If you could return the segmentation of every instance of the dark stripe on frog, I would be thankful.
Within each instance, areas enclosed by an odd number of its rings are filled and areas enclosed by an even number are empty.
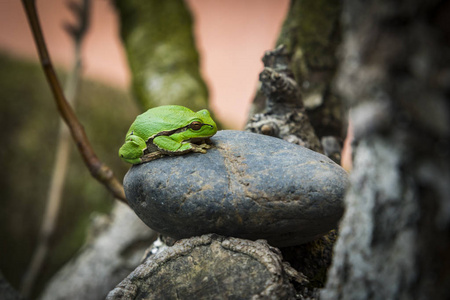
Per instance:
[[[185,131],[190,127],[190,124],[180,128],[168,131],[163,131],[153,136],[149,137],[149,138],[146,142],[147,146],[149,143],[154,144],[152,143],[153,139],[154,139],[159,136],[169,136],[173,134]],[[209,124],[201,123],[202,126],[209,126],[212,128],[213,126]]]
[[[156,134],[150,137],[149,138],[146,142],[147,145],[152,144],[153,144],[153,139],[154,139],[159,136],[169,136],[173,134],[181,132],[186,131],[189,126],[190,125],[188,125],[181,128],[176,129],[168,131],[163,131]]]
[[[180,128],[168,131],[163,131],[149,138],[146,142],[147,148],[143,149],[143,153],[144,155],[155,151],[162,151],[157,146],[153,144],[153,141],[156,137],[161,136],[169,136],[173,134],[185,131],[190,127],[190,124]],[[212,128],[213,126],[209,124],[201,123],[202,126],[209,126]],[[206,138],[195,138],[191,140],[203,140]],[[190,143],[191,139],[190,139],[189,139],[185,141]]]

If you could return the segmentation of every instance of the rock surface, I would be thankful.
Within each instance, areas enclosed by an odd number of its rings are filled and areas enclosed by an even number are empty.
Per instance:
[[[280,247],[301,244],[317,238],[336,227],[343,212],[343,200],[348,182],[348,175],[343,169],[325,156],[300,146],[292,144],[276,138],[240,131],[227,131],[218,132],[212,139],[213,147],[207,154],[194,153],[172,157],[166,157],[144,164],[133,166],[125,176],[124,187],[130,206],[147,225],[156,231],[175,238],[183,238],[210,233],[249,239],[266,239],[270,244]]]

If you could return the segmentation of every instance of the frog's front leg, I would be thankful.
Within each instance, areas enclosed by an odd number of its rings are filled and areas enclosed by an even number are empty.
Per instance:
[[[125,161],[132,164],[138,164],[141,162],[140,158],[143,154],[145,147],[146,149],[146,144],[144,140],[137,136],[131,133],[126,139],[126,141],[123,146],[119,149],[119,156]]]

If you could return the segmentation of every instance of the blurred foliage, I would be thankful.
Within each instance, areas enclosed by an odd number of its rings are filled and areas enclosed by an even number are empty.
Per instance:
[[[126,51],[130,68],[132,72],[133,91],[137,100],[144,110],[155,106],[171,104],[176,104],[188,107],[195,111],[207,107],[207,89],[199,71],[199,56],[196,49],[192,29],[192,18],[190,12],[183,0],[168,0],[164,1],[154,0],[141,1],[137,0],[116,0],[115,4],[118,9],[121,26],[121,35]]]
[[[2,143],[0,150],[0,165],[2,169],[0,177],[0,268],[8,280],[17,288],[28,264],[37,241],[37,237],[45,204],[53,166],[59,127],[57,109],[41,67],[34,63],[15,60],[0,53],[0,136]],[[114,200],[104,187],[92,178],[83,163],[75,145],[73,144],[61,210],[55,235],[51,242],[51,250],[38,284],[39,289],[59,267],[75,254],[84,241],[91,216],[97,212],[108,212]],[[123,141],[125,134],[138,112],[128,93],[90,81],[82,81],[76,108],[77,113],[99,158],[112,168],[121,181],[129,166],[118,159],[117,152]],[[64,82],[64,74],[60,73],[61,82]]]

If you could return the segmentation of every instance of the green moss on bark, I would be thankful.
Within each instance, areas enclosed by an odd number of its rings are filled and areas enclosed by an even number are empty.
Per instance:
[[[276,45],[285,45],[290,59],[290,67],[299,86],[303,97],[303,101],[312,124],[319,138],[326,135],[341,136],[345,133],[343,123],[343,108],[339,99],[332,91],[331,86],[337,67],[336,51],[340,41],[340,24],[341,2],[333,0],[292,0],[289,12],[284,23]]]
[[[125,46],[132,75],[133,89],[136,98],[142,109],[147,109],[158,105],[175,104],[187,106],[195,110],[206,107],[207,97],[207,88],[199,72],[199,57],[195,45],[192,30],[193,23],[191,15],[184,2],[180,0],[159,1],[155,0],[144,1],[134,0],[121,1],[117,0],[116,5],[119,11],[121,26],[121,35]]]

